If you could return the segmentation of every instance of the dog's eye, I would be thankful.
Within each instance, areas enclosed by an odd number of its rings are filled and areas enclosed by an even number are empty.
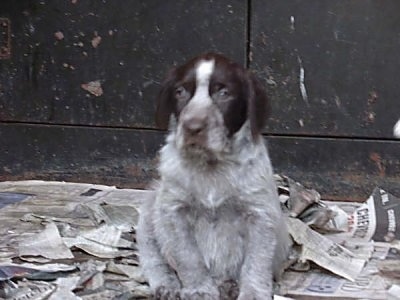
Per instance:
[[[186,100],[188,97],[189,99],[190,93],[182,86],[175,88],[175,97],[179,100]]]
[[[224,87],[216,91],[213,95],[213,99],[218,102],[224,102],[228,100],[230,95],[228,88]]]
[[[218,96],[221,97],[225,97],[229,95],[229,92],[227,88],[223,88],[218,91]]]

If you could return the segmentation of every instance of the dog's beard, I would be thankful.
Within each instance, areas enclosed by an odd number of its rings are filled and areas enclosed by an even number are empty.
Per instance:
[[[215,152],[201,145],[196,144],[193,144],[189,145],[185,145],[181,150],[181,154],[183,158],[192,164],[197,166],[201,165],[208,166],[214,165],[218,162],[219,158],[218,152]]]
[[[214,166],[225,159],[226,155],[231,151],[231,142],[227,135],[227,130],[221,127],[210,129],[201,136],[192,136],[185,133],[181,125],[178,123],[175,130],[174,139],[175,144],[182,158],[192,165],[197,167],[206,166]]]
[[[218,148],[208,147],[202,144],[196,144],[186,145],[182,147],[177,147],[183,160],[186,161],[187,165],[198,169],[208,170],[217,168],[222,166],[227,163],[232,151],[232,142],[228,139],[224,139],[219,142]]]

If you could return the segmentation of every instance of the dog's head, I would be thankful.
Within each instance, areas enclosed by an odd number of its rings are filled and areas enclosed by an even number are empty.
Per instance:
[[[156,124],[165,130],[170,122],[170,117],[173,116],[177,124],[173,129],[176,134],[176,141],[178,148],[190,153],[206,152],[213,154],[224,151],[232,138],[248,120],[253,141],[258,140],[269,111],[268,101],[263,88],[254,75],[249,72],[239,65],[221,55],[213,53],[207,53],[194,58],[185,64],[170,71],[162,86],[158,99],[156,114]]]

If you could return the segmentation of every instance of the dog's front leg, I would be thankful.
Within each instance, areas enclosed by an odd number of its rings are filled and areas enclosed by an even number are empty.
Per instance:
[[[145,200],[140,209],[140,215],[136,234],[136,238],[140,257],[140,264],[147,279],[151,289],[154,294],[156,299],[168,299],[180,292],[181,285],[173,269],[168,264],[164,257],[162,256],[155,231],[154,223],[155,196]]]
[[[271,221],[271,216],[261,210],[261,211],[250,212],[247,218],[248,238],[248,242],[240,276],[240,292],[238,300],[261,300],[272,299],[273,273],[273,262],[275,250],[277,242],[276,237],[276,227],[275,222]]]
[[[192,222],[189,221],[191,209],[176,203],[178,202],[165,201],[160,206],[159,215],[156,221],[156,234],[158,234],[162,253],[165,257],[169,264],[177,273],[182,285],[181,297],[184,299],[205,299],[210,300],[219,299],[219,294],[217,286],[211,277],[205,264],[203,256],[200,251],[195,238]]]

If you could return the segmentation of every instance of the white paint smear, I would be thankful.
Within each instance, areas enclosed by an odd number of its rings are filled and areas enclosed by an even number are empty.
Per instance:
[[[302,61],[299,56],[298,59],[299,64],[300,68],[299,77],[299,82],[301,95],[304,101],[308,104],[308,97],[306,88],[304,80],[305,80],[305,71],[302,64]]]
[[[394,128],[394,135],[396,138],[400,138],[400,118],[395,125]]]
[[[291,23],[290,27],[293,32],[295,29],[295,18],[296,17],[292,16],[290,18],[290,25]]]

